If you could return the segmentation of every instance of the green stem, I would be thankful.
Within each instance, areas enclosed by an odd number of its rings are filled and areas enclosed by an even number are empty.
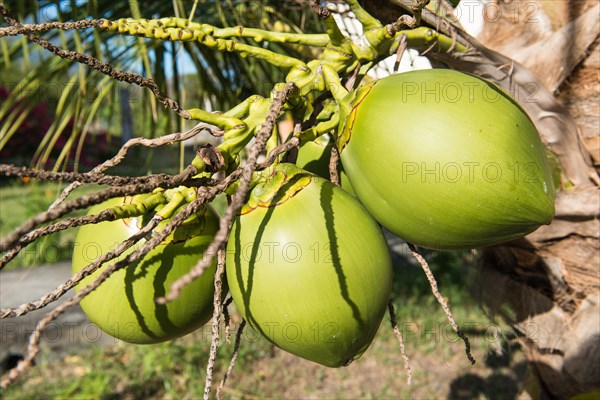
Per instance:
[[[202,30],[183,28],[165,27],[156,25],[150,25],[139,20],[121,19],[116,21],[105,20],[101,28],[109,31],[127,35],[138,36],[143,36],[149,38],[163,40],[191,42],[197,42],[204,46],[220,51],[239,53],[242,57],[251,56],[264,60],[280,68],[290,68],[304,66],[304,62],[292,57],[276,53],[266,49],[238,42],[234,40],[217,38]]]
[[[158,193],[135,196],[133,200],[130,204],[112,207],[111,209],[117,218],[119,219],[138,216],[142,215],[150,210],[155,208],[160,205],[164,204],[167,201],[163,192],[158,192]]]
[[[206,169],[206,165],[205,162],[199,157],[197,156],[192,160],[191,165],[194,166],[196,169],[198,174],[199,174],[203,173]]]
[[[315,125],[310,128],[299,133],[295,135],[300,141],[300,143],[303,143],[315,140],[318,137],[331,131],[337,129],[339,122],[339,114],[335,113],[330,120],[321,122]]]
[[[398,32],[397,36],[403,34],[407,36],[407,43],[410,48],[421,49],[425,49],[436,43],[440,51],[448,51],[452,49],[456,52],[465,52],[469,51],[469,48],[447,36],[427,27],[420,27],[415,29]]]
[[[258,42],[266,41],[276,43],[296,44],[320,47],[324,47],[328,45],[330,41],[328,34],[309,34],[281,32],[276,32],[253,28],[247,28],[239,26],[224,28],[219,28],[209,24],[191,22],[189,19],[173,17],[152,20],[144,19],[135,19],[129,18],[123,19],[129,24],[137,24],[157,28],[176,28],[201,31],[217,38],[226,39],[234,37],[241,38],[250,38]]]
[[[257,95],[252,95],[246,99],[242,102],[222,114],[222,115],[235,118],[242,119],[248,116],[250,109],[252,104],[258,101],[264,97]]]
[[[348,39],[341,31],[331,12],[324,20],[326,26],[327,34],[331,41],[331,45],[335,47],[343,45]]]
[[[224,114],[215,114],[202,109],[194,108],[186,110],[189,114],[191,119],[200,121],[216,126],[221,129],[225,130],[229,130],[237,128],[246,125],[243,121],[237,118],[228,116]]]
[[[172,216],[179,207],[185,201],[185,197],[180,191],[176,191],[172,193],[171,192],[169,197],[168,202],[160,211],[156,212],[156,215],[164,219]]]
[[[329,65],[325,63],[320,66],[321,71],[325,84],[327,90],[330,91],[337,103],[341,106],[345,97],[350,93],[344,86],[341,81],[337,72],[334,68]]]
[[[365,33],[365,37],[374,49],[377,54],[382,54],[393,55],[397,50],[400,43],[396,38],[405,35],[407,40],[407,47],[422,50],[429,48],[433,44],[437,44],[439,51],[448,51],[452,49],[457,52],[467,52],[468,48],[453,39],[430,28],[424,27],[420,27],[413,29],[399,31],[391,36],[387,26],[374,30]]]
[[[356,17],[363,26],[363,31],[365,32],[374,29],[380,28],[382,25],[379,21],[366,12],[358,2],[357,0],[348,0],[346,1]]]
[[[212,36],[223,39],[233,37],[250,38],[258,42],[266,41],[274,43],[295,44],[319,47],[325,47],[331,42],[327,34],[302,34],[282,32],[274,32],[253,28],[246,28],[239,26],[235,27],[215,29],[212,32]]]

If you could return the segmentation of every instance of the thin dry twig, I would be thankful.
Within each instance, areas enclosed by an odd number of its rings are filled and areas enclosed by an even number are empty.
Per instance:
[[[248,157],[246,163],[242,169],[242,176],[240,185],[220,222],[220,227],[213,240],[207,250],[207,257],[205,257],[188,273],[180,278],[171,285],[169,293],[164,297],[157,299],[158,303],[165,303],[173,300],[179,297],[181,290],[200,276],[208,267],[212,261],[212,258],[227,240],[233,220],[243,205],[247,193],[250,187],[250,181],[254,172],[257,168],[256,160],[265,147],[267,141],[270,136],[278,115],[283,107],[288,96],[295,87],[295,83],[287,83],[283,90],[279,91],[275,97],[268,115],[256,136],[254,144],[248,149]],[[275,154],[271,151],[271,155]]]
[[[339,153],[335,145],[331,149],[329,165],[329,169],[330,181],[335,185],[340,186],[340,179],[338,171]]]
[[[209,356],[206,369],[206,377],[204,393],[204,399],[207,400],[210,398],[210,393],[212,385],[213,371],[218,349],[220,342],[220,329],[221,301],[223,281],[222,280],[225,268],[225,257],[226,253],[223,249],[219,249],[217,256],[217,266],[214,281],[214,285],[215,289],[213,301],[213,313],[211,331],[211,344]]]
[[[226,299],[223,303],[222,308],[222,312],[224,320],[225,332],[225,339],[227,343],[230,343],[231,319],[229,308],[228,308],[230,304],[231,304],[233,300],[231,296],[230,296],[226,298]]]
[[[216,393],[217,399],[221,399],[223,389],[228,378],[231,374],[235,365],[238,355],[242,337],[243,331],[246,325],[246,321],[242,320],[238,329],[236,335],[233,352],[229,365],[226,372],[223,377],[220,383]]]
[[[422,255],[421,255],[413,244],[408,243],[408,246],[412,254],[419,263],[424,271],[431,287],[433,294],[442,307],[445,313],[447,318],[456,334],[462,339],[465,344],[465,352],[468,359],[472,365],[476,362],[471,353],[469,338],[460,330],[446,301],[440,293],[435,279],[429,267],[427,262]]]
[[[36,24],[26,24],[0,28],[0,37],[7,36],[12,36],[23,35],[28,33],[43,32],[54,29],[58,29],[66,31],[69,30],[76,30],[92,28],[100,28],[104,23],[103,19],[96,20],[92,19],[90,20],[85,20],[70,22],[51,22]]]
[[[405,346],[402,334],[398,326],[397,321],[396,315],[394,307],[392,300],[388,301],[388,310],[390,318],[390,322],[394,332],[397,338],[399,343],[400,351],[407,377],[407,384],[412,386],[412,370],[409,359],[407,355],[405,350]]]
[[[400,31],[407,28],[411,29],[415,28],[419,26],[421,22],[423,10],[431,0],[414,0],[409,10],[414,16],[410,16],[405,14],[400,16],[395,22],[387,25],[386,28],[389,34],[393,36]]]
[[[60,285],[54,290],[44,295],[37,300],[19,306],[15,308],[8,308],[0,310],[0,319],[7,318],[18,317],[30,312],[44,307],[57,300],[74,287],[85,278],[93,273],[105,263],[119,256],[128,249],[151,232],[158,224],[162,220],[159,218],[152,218],[148,224],[130,237],[121,243],[113,250],[99,257],[81,270],[65,282]]]
[[[73,211],[101,203],[111,198],[126,196],[150,192],[158,187],[166,189],[173,188],[184,184],[189,185],[194,182],[196,187],[202,183],[206,184],[206,180],[202,180],[192,181],[192,176],[196,174],[196,168],[190,165],[180,174],[146,184],[132,185],[113,187],[88,195],[83,196],[74,200],[61,204],[51,210],[41,213],[27,221],[0,240],[0,251],[7,251],[17,244],[18,240],[24,235],[31,231],[37,226],[41,224],[53,221]]]
[[[399,40],[399,45],[397,50],[396,53],[396,57],[395,62],[393,68],[393,72],[396,73],[399,69],[401,61],[402,58],[407,48],[407,37],[404,33],[397,38],[398,42]]]
[[[116,217],[111,211],[106,210],[101,213],[96,215],[88,215],[80,217],[66,219],[57,223],[39,228],[28,233],[20,238],[13,248],[3,254],[2,258],[0,258],[0,269],[1,269],[19,254],[20,251],[29,244],[42,237],[70,228],[81,226],[87,224],[93,224],[101,222],[114,220]]]
[[[217,136],[221,131],[212,125],[204,123],[200,123],[187,131],[165,135],[154,139],[142,138],[133,138],[127,141],[121,148],[115,156],[92,169],[89,174],[93,176],[101,173],[106,170],[119,164],[126,156],[130,148],[134,147],[139,145],[152,148],[174,143],[184,141],[193,137],[205,130],[209,131],[213,136]],[[73,182],[63,190],[61,194],[50,206],[48,210],[51,210],[66,199],[70,193],[82,184],[81,182]]]
[[[26,177],[53,182],[71,182],[90,183],[100,185],[118,186],[146,184],[172,178],[173,176],[165,173],[148,175],[139,177],[125,177],[100,174],[94,174],[90,172],[85,173],[67,172],[54,172],[20,166],[16,166],[8,164],[0,164],[0,174],[9,177]]]
[[[39,344],[44,330],[48,325],[52,321],[69,308],[77,304],[86,296],[94,290],[108,278],[114,272],[125,267],[130,264],[136,262],[150,251],[178,226],[182,222],[194,212],[194,203],[190,203],[166,225],[164,229],[158,232],[139,249],[128,256],[124,259],[106,267],[94,281],[57,308],[45,315],[43,319],[39,321],[35,329],[30,338],[26,357],[18,363],[16,367],[10,370],[8,374],[0,383],[0,388],[5,389],[32,366],[33,361],[39,352]],[[153,224],[158,224],[162,219],[155,216]]]
[[[5,389],[21,375],[31,367],[33,361],[39,352],[39,345],[43,331],[47,325],[68,308],[79,303],[85,296],[94,290],[114,272],[138,261],[159,244],[189,217],[200,209],[204,204],[213,200],[216,195],[226,189],[234,179],[239,179],[242,169],[238,169],[227,178],[211,188],[202,187],[198,191],[197,199],[186,205],[159,231],[154,231],[153,236],[146,241],[141,247],[123,259],[105,268],[94,282],[84,288],[71,298],[44,317],[38,324],[30,337],[27,356],[19,362],[17,366],[9,372],[8,376],[0,382],[0,387]],[[159,221],[154,223],[160,222],[160,217],[152,218]]]
[[[274,163],[278,155],[285,153],[294,148],[300,145],[300,141],[298,137],[293,136],[289,141],[278,146],[273,149],[269,154],[265,160],[257,165],[256,170],[259,171],[267,168]]]

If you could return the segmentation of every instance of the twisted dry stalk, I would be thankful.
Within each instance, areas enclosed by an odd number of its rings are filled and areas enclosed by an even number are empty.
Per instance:
[[[214,136],[222,136],[222,132],[212,125],[204,123],[199,123],[190,130],[183,132],[165,135],[154,139],[140,138],[132,138],[126,142],[115,156],[92,169],[88,174],[91,176],[97,176],[106,170],[119,164],[126,156],[130,148],[134,147],[139,145],[152,148],[187,140],[194,137],[204,130],[208,131]],[[59,197],[50,205],[49,210],[53,209],[65,200],[71,192],[81,185],[81,182],[72,182],[69,186],[65,188]]]
[[[54,29],[67,30],[77,30],[91,28],[100,28],[104,22],[102,19],[98,20],[90,19],[92,20],[85,20],[70,22],[52,22],[36,24],[15,25],[8,27],[0,28],[0,37],[7,36],[14,36],[26,34],[28,33],[43,32]]]
[[[204,395],[205,400],[209,400],[212,385],[213,371],[218,348],[220,343],[219,333],[219,328],[221,312],[221,301],[223,281],[223,277],[225,269],[225,252],[222,248],[218,250],[217,259],[217,267],[214,279],[214,286],[215,288],[213,300],[213,311],[211,331],[211,344],[208,362],[207,361]]]
[[[112,273],[147,254],[153,247],[144,248],[147,246],[133,253],[125,259],[110,266],[103,270],[99,277],[91,284],[85,287],[74,296],[58,307],[44,316],[44,318],[38,322],[36,328],[30,337],[28,347],[27,356],[17,364],[17,366],[9,371],[8,376],[1,381],[0,385],[4,390],[22,374],[28,370],[32,365],[33,361],[39,352],[39,344],[41,339],[42,333],[47,325],[55,319],[67,309],[79,303],[86,295],[90,293],[109,277]],[[162,219],[158,217],[152,219],[143,230],[146,233],[152,230]]]
[[[23,236],[34,229],[38,225],[55,220],[73,211],[101,203],[111,198],[127,196],[150,192],[158,187],[166,189],[177,187],[184,183],[189,183],[192,176],[196,174],[196,168],[190,165],[180,174],[163,179],[142,184],[113,187],[63,203],[45,212],[41,213],[27,221],[0,240],[0,251],[4,252],[10,250],[19,240]]]
[[[447,318],[456,334],[462,339],[465,344],[465,352],[468,359],[472,365],[476,362],[471,353],[469,338],[462,332],[458,326],[446,301],[440,293],[435,279],[429,267],[427,262],[422,255],[421,255],[413,244],[408,243],[408,246],[412,254],[419,263],[424,271],[431,287],[433,294],[442,307],[445,313]]]
[[[242,320],[238,329],[236,335],[233,352],[230,361],[229,365],[217,389],[217,399],[221,399],[223,389],[228,378],[233,370],[236,361],[239,353],[239,349],[241,342],[243,331],[246,325],[246,321]]]
[[[127,185],[146,184],[170,179],[172,176],[165,173],[148,175],[139,177],[129,177],[113,176],[101,174],[68,172],[54,172],[7,164],[0,164],[0,174],[9,177],[26,177],[49,181],[90,183],[99,185],[122,186]]]
[[[388,301],[388,311],[390,318],[390,322],[393,330],[397,338],[399,343],[400,351],[407,377],[407,384],[412,386],[412,371],[409,358],[408,357],[405,350],[405,346],[402,334],[398,326],[397,321],[395,310],[392,300]]]
[[[93,224],[101,222],[114,220],[116,217],[110,210],[106,210],[96,215],[88,215],[80,217],[66,219],[57,223],[33,230],[20,238],[17,243],[0,258],[0,269],[1,269],[17,256],[21,250],[29,244],[40,238],[63,230],[80,226],[87,224]]]
[[[116,249],[100,256],[65,282],[60,285],[54,290],[44,295],[37,300],[19,306],[15,308],[8,308],[0,310],[0,319],[6,318],[17,317],[21,316],[27,313],[44,307],[57,300],[68,291],[74,287],[85,278],[93,273],[105,263],[119,256],[128,249],[151,232],[156,226],[158,218],[154,218],[145,226],[139,231],[118,245]],[[110,212],[108,209],[104,212]]]
[[[37,325],[35,330],[30,337],[27,355],[15,368],[10,371],[7,377],[0,382],[0,386],[5,389],[21,375],[31,367],[33,361],[39,352],[39,345],[44,329],[57,317],[67,309],[79,303],[83,298],[94,290],[114,272],[138,261],[158,245],[185,220],[195,213],[206,203],[212,201],[217,194],[225,190],[234,180],[231,174],[228,178],[213,187],[198,192],[198,198],[187,205],[171,218],[162,230],[154,232],[153,236],[149,239],[138,249],[122,260],[105,268],[96,280],[81,290],[71,298],[44,317]],[[155,227],[162,219],[156,215],[149,223]],[[238,179],[242,172],[236,174]]]
[[[226,298],[226,299],[223,303],[222,307],[222,311],[224,322],[225,330],[224,335],[225,333],[225,341],[230,344],[231,324],[231,318],[229,308],[228,308],[230,304],[231,304],[233,300],[231,296],[230,296]]]

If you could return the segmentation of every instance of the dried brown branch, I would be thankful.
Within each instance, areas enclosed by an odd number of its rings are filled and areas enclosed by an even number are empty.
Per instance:
[[[75,61],[85,65],[117,80],[133,84],[150,89],[158,101],[168,108],[172,110],[185,119],[190,119],[189,113],[180,107],[178,103],[163,93],[155,82],[149,78],[145,78],[138,74],[119,70],[106,63],[100,61],[92,56],[61,48],[43,39],[31,32],[23,32],[24,36],[41,47],[64,59]],[[11,17],[7,9],[0,3],[0,11],[6,21],[15,28],[22,27],[20,23]]]
[[[0,240],[0,251],[7,251],[13,247],[21,237],[34,229],[38,225],[55,220],[70,212],[97,204],[101,203],[111,198],[126,196],[150,192],[158,187],[167,189],[176,187],[185,183],[187,185],[194,184],[198,186],[202,184],[206,184],[206,180],[191,180],[191,177],[196,174],[196,168],[190,165],[182,173],[163,180],[146,184],[122,186],[108,188],[93,194],[83,196],[74,200],[64,203],[48,211],[41,213],[27,221]]]
[[[399,44],[398,48],[396,52],[396,59],[393,68],[394,73],[396,73],[399,69],[401,60],[407,48],[407,38],[405,34],[403,34],[398,37]]]
[[[224,320],[225,332],[225,339],[228,344],[230,341],[231,319],[229,308],[228,308],[230,304],[231,304],[233,300],[231,296],[229,296],[223,303],[222,308],[222,312]]]
[[[416,18],[405,14],[401,16],[393,23],[386,26],[387,31],[389,35],[393,36],[400,31],[408,28],[410,29],[414,28],[418,26],[418,22]]]
[[[92,28],[100,28],[104,22],[102,19],[98,20],[90,19],[92,20],[84,20],[72,22],[54,22],[35,24],[27,24],[0,28],[0,37],[7,36],[14,36],[37,32],[43,32],[54,29],[67,30],[76,30]]]
[[[187,140],[197,135],[201,132],[205,130],[209,131],[214,136],[218,136],[222,131],[211,125],[204,123],[199,123],[188,131],[166,135],[153,139],[141,138],[134,138],[127,141],[115,156],[92,169],[89,173],[91,175],[99,174],[106,170],[119,164],[126,156],[130,148],[134,147],[139,145],[152,148]],[[55,200],[49,208],[49,210],[55,207],[66,199],[71,192],[83,183],[78,182],[74,182],[64,189],[60,196]]]
[[[412,254],[419,263],[424,271],[431,287],[433,294],[442,307],[446,315],[446,316],[457,336],[461,338],[465,344],[465,352],[471,364],[475,364],[475,360],[471,354],[469,338],[460,330],[447,303],[439,291],[436,281],[429,267],[427,262],[424,258],[418,251],[414,245],[409,243],[408,246]]]
[[[96,215],[90,215],[79,217],[66,219],[57,223],[33,230],[20,238],[15,245],[0,258],[0,270],[17,255],[26,246],[39,238],[67,229],[76,227],[87,224],[98,223],[104,221],[113,221],[116,217],[110,210],[106,210],[101,213]]]
[[[25,359],[19,362],[17,366],[9,372],[8,376],[0,383],[0,385],[4,390],[23,373],[31,367],[32,362],[39,352],[39,344],[43,331],[47,325],[68,308],[80,302],[86,295],[90,293],[109,277],[112,273],[125,267],[130,264],[138,261],[159,244],[178,227],[181,223],[199,210],[204,204],[213,200],[215,196],[229,186],[230,182],[227,179],[210,188],[203,187],[199,189],[197,199],[185,206],[174,216],[170,220],[161,231],[154,231],[153,236],[146,241],[140,248],[129,255],[124,259],[106,267],[95,281],[81,290],[74,296],[48,314],[39,322],[30,338],[28,349],[28,353]],[[241,174],[241,169],[239,173],[230,175],[236,174],[238,179]],[[153,219],[159,220],[159,216]]]
[[[8,375],[0,383],[0,387],[5,389],[21,375],[31,367],[33,361],[39,352],[39,345],[44,329],[55,319],[67,309],[79,303],[83,298],[94,290],[101,284],[114,272],[138,260],[144,256],[150,251],[181,223],[183,220],[191,215],[199,205],[194,206],[194,202],[189,204],[180,213],[176,215],[164,229],[157,233],[138,250],[134,252],[122,260],[105,268],[94,282],[84,288],[64,303],[46,315],[43,319],[39,321],[34,331],[30,337],[27,354],[25,358],[19,362],[15,368],[9,371]],[[157,224],[161,221],[160,217],[155,217],[153,224]]]
[[[228,378],[231,374],[235,365],[238,355],[242,337],[243,331],[246,325],[246,321],[242,320],[236,334],[236,340],[235,338],[233,353],[228,367],[221,381],[216,393],[217,399],[221,399],[223,389]]]
[[[268,167],[274,163],[278,155],[285,153],[294,148],[300,145],[300,141],[297,137],[293,136],[289,141],[278,146],[273,149],[269,154],[265,160],[257,165],[256,170],[259,171],[264,169]]]
[[[99,257],[54,290],[44,295],[37,300],[19,306],[15,308],[2,309],[0,312],[0,319],[22,316],[27,313],[44,307],[52,302],[57,300],[63,295],[78,284],[82,280],[93,273],[105,263],[119,256],[128,249],[151,232],[157,225],[160,221],[160,218],[153,218],[150,222],[136,233],[121,243],[113,250]]]
[[[330,155],[329,168],[329,173],[331,182],[335,185],[340,186],[340,179],[338,171],[339,153],[336,147],[332,146]]]
[[[213,240],[207,250],[208,256],[203,258],[190,272],[180,278],[171,285],[169,293],[163,298],[156,299],[157,301],[163,303],[171,301],[179,297],[181,290],[200,276],[208,267],[212,261],[212,258],[227,240],[233,220],[243,205],[248,191],[250,187],[250,181],[254,172],[258,166],[256,162],[259,155],[264,149],[267,141],[270,136],[279,114],[289,94],[295,87],[295,83],[287,83],[283,90],[279,91],[275,97],[272,104],[268,115],[261,127],[256,137],[254,144],[248,149],[248,157],[245,165],[241,167],[242,175],[240,185],[238,189],[220,222],[220,227]],[[272,157],[275,152],[271,152]]]
[[[221,303],[223,284],[223,277],[225,269],[225,257],[226,253],[223,249],[219,249],[217,256],[217,266],[214,279],[214,287],[215,289],[213,301],[213,311],[211,331],[211,344],[209,356],[206,369],[206,373],[204,395],[205,400],[209,400],[212,384],[214,366],[220,341],[220,329]]]
[[[71,182],[90,183],[101,185],[118,186],[131,185],[137,185],[150,184],[154,182],[160,182],[173,176],[166,174],[156,174],[139,177],[127,177],[113,176],[96,173],[54,172],[20,166],[16,166],[8,164],[0,164],[0,174],[9,177],[28,177],[48,181]]]
[[[388,311],[390,318],[390,322],[393,330],[397,338],[399,343],[400,351],[407,377],[407,384],[410,385],[412,384],[412,370],[409,359],[407,355],[405,350],[405,346],[402,334],[398,326],[397,321],[396,315],[394,307],[392,300],[388,301]]]

